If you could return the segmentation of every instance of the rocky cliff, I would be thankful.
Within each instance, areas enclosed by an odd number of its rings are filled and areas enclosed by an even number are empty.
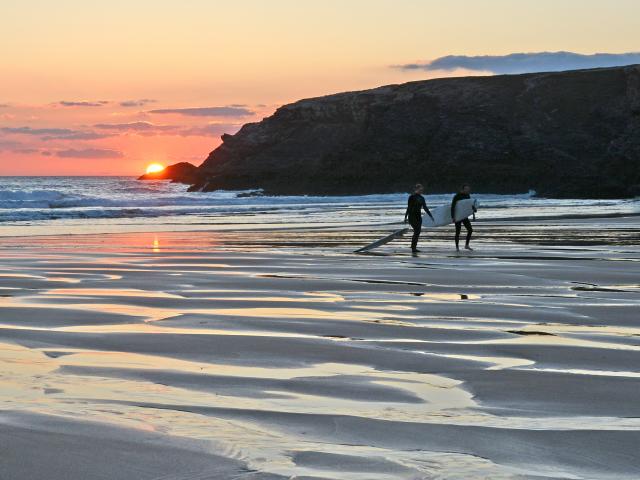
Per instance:
[[[406,191],[415,182],[425,183],[427,192],[451,192],[462,182],[471,182],[475,192],[518,193],[534,189],[541,195],[575,197],[626,197],[640,194],[640,66],[548,73],[440,79],[414,82],[303,100],[281,107],[271,116],[257,123],[246,124],[236,135],[224,135],[222,144],[214,150],[198,169],[196,190],[261,188],[272,194],[356,194]]]

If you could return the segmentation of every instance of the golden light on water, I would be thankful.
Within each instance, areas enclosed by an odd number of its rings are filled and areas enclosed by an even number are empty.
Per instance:
[[[146,172],[147,174],[160,172],[160,171],[164,170],[164,166],[158,163],[152,163],[146,168]]]

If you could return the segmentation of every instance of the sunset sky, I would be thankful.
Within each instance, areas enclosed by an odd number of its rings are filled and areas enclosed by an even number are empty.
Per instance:
[[[251,0],[238,1],[194,0],[115,0],[100,2],[81,0],[10,0],[0,2],[0,175],[93,175],[140,174],[151,161],[166,164],[187,160],[198,165],[219,142],[221,133],[234,133],[242,124],[271,114],[279,105],[301,98],[440,76],[499,73],[640,62],[640,2],[636,0],[520,0],[451,1],[405,0]],[[609,57],[545,56],[506,57],[512,53],[560,51],[589,55],[599,52],[617,54]],[[452,54],[466,57],[441,59]]]

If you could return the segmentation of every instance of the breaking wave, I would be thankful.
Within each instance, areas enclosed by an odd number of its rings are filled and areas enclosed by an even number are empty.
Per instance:
[[[157,219],[155,223],[185,223],[223,221],[254,223],[270,222],[275,224],[302,223],[349,224],[366,222],[381,223],[394,222],[403,215],[406,198],[406,193],[375,195],[343,196],[274,196],[252,195],[246,191],[186,192],[186,186],[167,182],[141,182],[129,177],[5,177],[0,184],[0,223],[15,223],[94,219],[105,221],[112,219]],[[578,213],[587,209],[593,213],[638,210],[638,202],[536,199],[534,190],[520,195],[476,195],[482,204],[482,218],[517,217],[532,215],[560,216]],[[452,195],[426,195],[428,205],[448,204]]]

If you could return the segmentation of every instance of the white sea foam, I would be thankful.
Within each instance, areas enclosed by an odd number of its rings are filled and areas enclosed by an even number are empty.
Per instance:
[[[350,225],[356,223],[386,224],[402,220],[407,193],[348,196],[248,196],[239,191],[188,192],[185,185],[162,182],[141,182],[129,177],[4,177],[0,182],[0,224],[4,226],[32,224],[41,226],[53,222],[57,226],[66,221],[99,220],[105,222],[139,218],[140,222],[167,225],[222,222],[260,224],[338,224]],[[640,200],[559,200],[534,198],[535,191],[517,195],[477,195],[482,205],[480,216],[486,219],[540,216],[546,218],[593,213],[602,215],[640,212]],[[428,204],[432,206],[449,203],[452,194],[426,195]]]

